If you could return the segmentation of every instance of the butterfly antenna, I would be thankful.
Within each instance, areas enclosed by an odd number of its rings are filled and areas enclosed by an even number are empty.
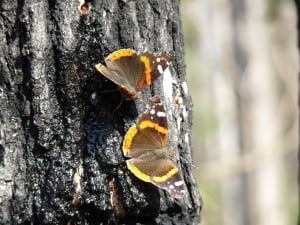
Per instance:
[[[112,117],[114,117],[114,116],[117,111],[121,106],[124,100],[124,96],[122,94],[122,97],[119,103],[113,112]]]
[[[143,105],[144,103],[144,108],[148,109],[148,104],[143,100],[139,98],[138,99]]]

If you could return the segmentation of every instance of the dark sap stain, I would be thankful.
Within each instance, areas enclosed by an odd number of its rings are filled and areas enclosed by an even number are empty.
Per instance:
[[[0,144],[0,165],[4,166],[4,156],[5,150],[3,146],[3,145]]]

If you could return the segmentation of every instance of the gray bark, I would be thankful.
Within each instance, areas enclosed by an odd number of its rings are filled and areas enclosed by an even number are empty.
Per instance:
[[[192,171],[189,131],[191,126],[191,100],[186,90],[183,41],[178,1],[93,1],[88,4],[93,7],[86,16],[80,14],[78,1],[22,1],[8,1],[1,1],[0,30],[0,175],[0,224],[193,224],[199,223],[201,202]],[[132,176],[125,166],[121,149],[123,137],[129,127],[135,123],[138,114],[143,111],[144,105],[139,102],[124,101],[119,109],[113,114],[121,99],[120,93],[109,91],[116,86],[95,71],[95,64],[103,61],[106,55],[115,50],[128,47],[138,50],[170,51],[174,57],[171,69],[173,82],[169,83],[171,77],[162,77],[151,87],[144,91],[142,99],[147,103],[150,96],[156,94],[160,95],[168,112],[170,131],[170,146],[179,151],[179,160],[188,191],[186,198],[179,200],[175,200],[151,184],[145,183]],[[175,95],[177,104],[173,104]]]

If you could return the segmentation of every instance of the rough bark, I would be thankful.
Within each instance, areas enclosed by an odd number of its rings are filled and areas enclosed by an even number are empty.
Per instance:
[[[192,172],[192,167],[190,151],[191,100],[186,89],[183,42],[178,1],[116,1],[95,1],[88,3],[92,8],[87,15],[81,15],[78,9],[79,1],[22,1],[7,1],[1,1],[0,28],[0,152],[0,224],[195,224],[199,223],[201,202]],[[121,148],[123,137],[129,127],[134,124],[139,113],[143,112],[144,106],[140,101],[124,101],[116,113],[113,113],[120,101],[121,96],[118,92],[109,90],[116,88],[114,84],[102,77],[95,69],[95,64],[102,62],[106,55],[115,50],[123,47],[129,47],[137,50],[170,51],[174,57],[171,68],[172,76],[168,75],[162,77],[143,93],[142,98],[146,103],[150,96],[156,94],[160,95],[168,112],[170,132],[170,146],[179,152],[178,162],[181,166],[188,191],[186,198],[177,201],[150,184],[138,180],[127,170]]]

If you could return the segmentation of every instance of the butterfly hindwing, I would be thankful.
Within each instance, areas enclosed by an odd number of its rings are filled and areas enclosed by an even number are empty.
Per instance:
[[[137,177],[142,180],[146,182],[150,182],[159,187],[168,191],[173,197],[180,198],[184,196],[185,192],[184,186],[184,182],[179,171],[177,167],[171,160],[167,158],[154,159],[150,155],[146,160],[144,159],[134,158],[126,161],[128,167],[131,172]]]

